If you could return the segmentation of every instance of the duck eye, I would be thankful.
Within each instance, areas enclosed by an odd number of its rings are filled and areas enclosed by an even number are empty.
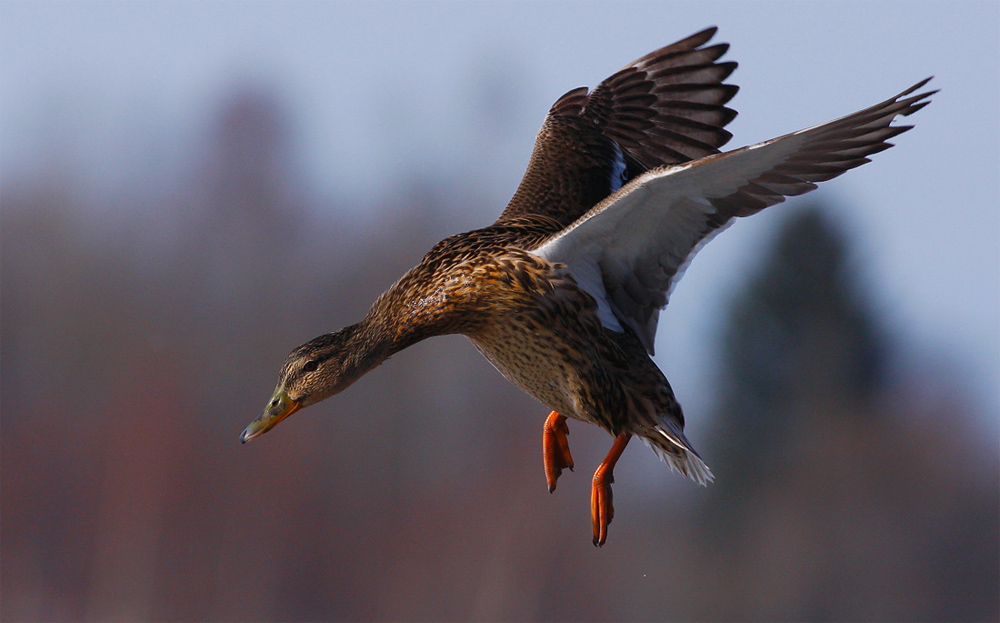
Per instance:
[[[304,363],[303,370],[306,372],[311,372],[317,370],[319,362],[315,360],[311,360]]]

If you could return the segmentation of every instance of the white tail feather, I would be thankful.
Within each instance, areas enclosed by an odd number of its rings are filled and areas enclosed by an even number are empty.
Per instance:
[[[658,426],[647,430],[649,434],[641,434],[640,438],[667,464],[674,470],[702,486],[714,481],[714,476],[709,468],[690,445],[679,426],[671,422],[665,423],[665,427]]]

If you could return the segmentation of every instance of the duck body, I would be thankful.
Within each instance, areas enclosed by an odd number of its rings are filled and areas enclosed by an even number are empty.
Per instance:
[[[602,323],[596,298],[580,287],[568,267],[531,253],[564,228],[550,217],[515,217],[489,227],[449,237],[438,244],[374,304],[367,317],[369,323],[392,323],[382,331],[395,333],[389,354],[433,335],[464,334],[504,377],[553,411],[598,426],[615,436],[625,433],[638,435],[674,468],[703,485],[713,477],[683,434],[684,416],[669,383],[631,330],[611,330]]]
[[[309,341],[288,354],[270,403],[240,436],[243,443],[255,439],[298,410],[336,394],[395,353],[427,337],[463,333],[506,378],[552,410],[543,427],[543,464],[550,493],[563,469],[575,466],[567,442],[567,417],[596,425],[615,437],[611,448],[594,475],[590,498],[594,545],[604,545],[613,513],[611,486],[615,464],[633,435],[643,440],[670,466],[703,486],[714,477],[684,435],[684,416],[669,383],[651,359],[659,314],[689,261],[712,236],[735,220],[816,188],[817,184],[870,161],[868,156],[891,147],[887,140],[911,128],[890,123],[923,108],[932,92],[913,94],[926,80],[885,101],[836,120],[742,149],[721,153],[718,148],[732,137],[723,127],[737,114],[725,106],[738,89],[724,82],[737,64],[718,61],[729,47],[725,44],[706,45],[716,31],[713,27],[650,54],[626,66],[591,91],[583,87],[569,91],[553,104],[538,134],[526,173],[509,204],[493,225],[444,239],[377,299],[361,322]]]

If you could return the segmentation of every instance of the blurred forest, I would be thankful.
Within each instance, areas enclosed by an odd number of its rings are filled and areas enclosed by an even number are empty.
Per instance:
[[[642,447],[631,448],[617,470],[615,521],[603,550],[590,545],[589,475],[611,443],[598,429],[570,423],[576,473],[565,473],[555,494],[545,492],[539,437],[546,409],[511,387],[459,336],[431,340],[402,353],[338,397],[295,416],[263,439],[242,447],[237,436],[268,399],[279,365],[292,346],[358,319],[380,292],[443,236],[479,225],[462,209],[492,195],[469,179],[404,179],[380,200],[319,200],[296,178],[284,110],[266,90],[249,88],[222,102],[191,168],[115,196],[116,206],[89,206],[69,173],[54,168],[3,188],[0,329],[2,620],[601,620],[998,620],[1000,595],[1000,490],[996,439],[986,439],[960,390],[926,389],[925,379],[911,377],[856,281],[848,244],[821,209],[790,203],[784,227],[755,277],[734,299],[719,345],[718,413],[687,413],[712,425],[694,441],[715,471],[717,482],[703,490],[672,474]]]

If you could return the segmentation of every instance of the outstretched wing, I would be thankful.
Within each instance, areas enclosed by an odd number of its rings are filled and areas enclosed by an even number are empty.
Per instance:
[[[586,86],[568,92],[552,106],[538,134],[528,168],[517,190],[497,222],[522,216],[541,215],[553,218],[565,227],[631,179],[654,167],[681,163],[718,153],[718,149],[732,137],[724,128],[737,114],[723,105],[734,96],[739,87],[722,83],[738,65],[734,62],[716,62],[728,49],[728,43],[703,47],[713,36],[717,28],[710,28],[639,59],[605,80],[589,94]]]
[[[765,142],[677,166],[663,167],[640,175],[532,252],[549,260],[568,264],[581,286],[597,299],[605,326],[615,330],[631,327],[651,355],[659,311],[667,304],[669,293],[688,263],[709,237],[736,217],[746,216],[816,188],[816,183],[827,180],[870,161],[868,156],[893,146],[887,140],[913,127],[889,125],[896,116],[911,114],[928,104],[933,91],[910,95],[928,82],[929,78],[886,101],[842,118]]]

